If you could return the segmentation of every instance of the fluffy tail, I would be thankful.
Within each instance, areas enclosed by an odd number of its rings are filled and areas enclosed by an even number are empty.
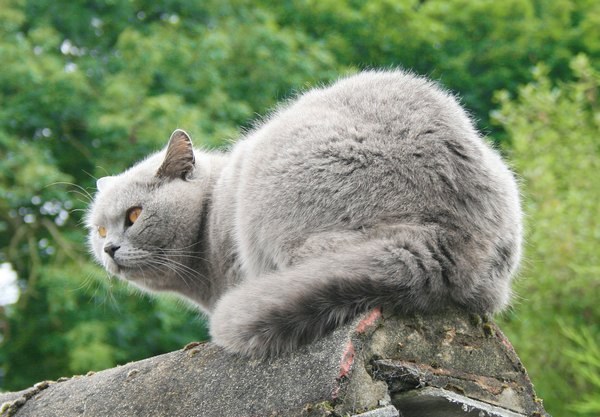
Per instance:
[[[474,271],[468,272],[460,260],[437,239],[435,243],[428,239],[415,240],[415,236],[397,237],[374,240],[337,252],[324,254],[297,264],[287,269],[247,281],[225,294],[217,304],[211,318],[211,333],[214,342],[233,352],[255,357],[266,357],[289,351],[318,339],[368,309],[380,306],[402,312],[433,311],[451,304],[461,304],[478,311],[495,310],[502,298],[507,299],[508,285],[489,282],[500,278],[487,273],[487,279]]]

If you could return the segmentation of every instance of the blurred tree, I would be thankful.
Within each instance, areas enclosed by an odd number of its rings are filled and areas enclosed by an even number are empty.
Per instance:
[[[519,85],[531,80],[531,67],[540,62],[545,62],[552,80],[573,78],[568,60],[578,52],[584,52],[596,63],[600,57],[600,3],[593,0],[506,0],[501,2],[492,0],[382,0],[369,2],[346,0],[287,0],[276,3],[276,14],[281,24],[301,28],[319,43],[325,43],[341,64],[362,67],[388,67],[401,66],[440,80],[446,86],[459,94],[483,130],[497,133],[498,126],[490,124],[489,115],[494,105],[492,98],[495,90],[504,89],[514,93]],[[272,2],[260,1],[266,5]]]
[[[522,176],[528,227],[523,279],[518,282],[516,293],[522,297],[516,301],[514,314],[507,315],[505,328],[547,404],[548,409],[559,415],[573,415],[571,404],[583,398],[598,398],[600,385],[596,379],[595,385],[586,376],[599,366],[590,361],[588,371],[580,371],[585,365],[580,356],[568,353],[582,348],[583,343],[573,344],[570,340],[600,344],[600,308],[597,300],[600,295],[600,225],[597,214],[600,191],[596,174],[600,169],[600,143],[597,138],[600,127],[600,73],[592,68],[587,56],[579,55],[571,61],[571,67],[578,80],[554,85],[548,77],[549,69],[542,64],[535,68],[535,81],[519,89],[518,97],[513,99],[504,91],[496,95],[502,108],[494,115],[512,137],[513,147],[510,153],[516,169]],[[586,335],[585,339],[573,337],[580,334]]]

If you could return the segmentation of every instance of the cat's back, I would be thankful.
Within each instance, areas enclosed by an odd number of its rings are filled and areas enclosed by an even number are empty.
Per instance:
[[[429,80],[400,70],[390,71],[366,71],[340,80],[329,86],[311,89],[281,106],[261,123],[236,148],[245,177],[254,178],[262,173],[275,172],[277,167],[322,161],[356,151],[365,156],[381,153],[403,157],[402,164],[416,162],[411,154],[430,151],[429,158],[436,156],[434,151],[443,136],[457,138],[475,154],[481,151],[481,141],[468,116],[453,96]]]
[[[233,149],[229,184],[236,183],[235,187],[223,192],[229,194],[229,209],[233,213],[232,224],[241,251],[265,266],[275,252],[317,233],[330,230],[363,230],[392,222],[419,221],[426,217],[435,222],[440,216],[460,227],[461,216],[470,217],[470,222],[480,229],[489,218],[518,216],[518,197],[513,177],[497,155],[479,136],[466,113],[453,96],[426,79],[400,71],[368,71],[341,80],[330,86],[311,90],[277,110]]]
[[[278,205],[286,206],[291,213],[302,205],[307,216],[309,207],[328,207],[331,214],[341,204],[356,211],[367,210],[373,215],[390,214],[401,204],[408,211],[424,204],[414,202],[416,189],[422,201],[428,196],[445,198],[448,186],[454,192],[461,176],[479,175],[490,178],[490,171],[498,171],[500,176],[512,177],[501,161],[475,130],[468,116],[454,97],[429,80],[399,70],[393,71],[368,71],[342,79],[330,86],[310,90],[278,109],[234,148],[232,161],[238,186],[236,194],[244,205],[260,205],[263,213],[278,214]]]
[[[305,142],[336,139],[336,132],[345,134],[351,127],[367,134],[377,133],[383,125],[390,139],[398,139],[410,133],[419,133],[419,127],[433,125],[456,129],[462,129],[463,133],[475,134],[471,123],[465,112],[453,96],[431,81],[407,72],[397,71],[367,71],[339,80],[331,85],[310,90],[283,106],[261,125],[252,139],[258,143],[270,142],[279,144],[295,142],[297,133],[301,133]]]

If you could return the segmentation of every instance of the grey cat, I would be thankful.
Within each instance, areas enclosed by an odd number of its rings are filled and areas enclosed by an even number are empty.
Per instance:
[[[516,179],[495,151],[479,135],[464,110],[453,97],[428,80],[399,71],[367,71],[338,81],[331,86],[312,90],[281,107],[225,153],[195,151],[187,133],[176,129],[165,149],[116,176],[101,178],[97,183],[98,191],[87,218],[92,252],[106,270],[146,290],[175,292],[188,298],[209,315],[212,340],[232,352],[258,357],[280,354],[317,339],[367,309],[381,306],[403,313],[434,311],[456,305],[477,313],[495,313],[506,306],[510,297],[510,281],[519,263],[522,237],[522,216]]]

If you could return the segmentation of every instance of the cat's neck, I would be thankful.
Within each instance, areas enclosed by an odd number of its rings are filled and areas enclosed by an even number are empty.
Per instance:
[[[201,206],[196,208],[201,217],[197,233],[196,243],[196,257],[193,267],[197,274],[196,284],[187,286],[185,292],[179,289],[178,291],[199,305],[206,311],[210,311],[215,301],[221,294],[224,289],[215,273],[215,265],[218,261],[211,247],[210,237],[214,232],[211,227],[211,219],[214,208],[214,196],[216,185],[229,159],[226,154],[211,152],[212,153],[196,151],[195,156],[198,169],[196,176],[193,181],[198,189],[203,195]]]

